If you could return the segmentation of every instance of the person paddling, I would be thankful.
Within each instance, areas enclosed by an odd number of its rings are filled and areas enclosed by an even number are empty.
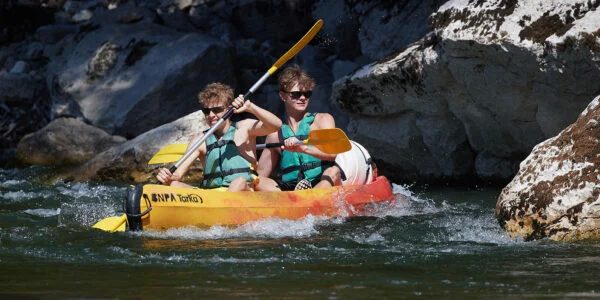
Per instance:
[[[334,164],[336,154],[327,154],[313,146],[301,144],[301,140],[306,139],[311,130],[335,128],[335,119],[328,113],[311,113],[307,110],[315,83],[314,79],[298,66],[294,65],[283,70],[279,77],[279,95],[285,106],[285,114],[284,123],[279,130],[268,135],[265,143],[285,143],[281,148],[264,149],[260,157],[258,167],[258,174],[263,178],[270,177],[276,170],[280,177],[275,180],[262,180],[263,187],[267,190],[289,190],[311,188],[324,188],[341,184],[341,173],[339,167]]]
[[[241,95],[234,99],[233,89],[229,86],[221,83],[211,83],[202,90],[198,96],[207,124],[213,127],[225,113],[228,107],[232,106],[236,114],[245,112],[253,114],[258,120],[252,119],[246,119],[235,122],[230,119],[225,120],[205,142],[186,160],[172,174],[167,168],[161,168],[156,177],[162,184],[180,187],[191,187],[181,181],[196,158],[203,162],[204,176],[201,186],[205,188],[225,188],[229,191],[261,190],[261,180],[256,171],[256,137],[267,135],[278,130],[283,123],[277,116],[247,100]],[[192,141],[202,138],[203,133],[194,137]]]

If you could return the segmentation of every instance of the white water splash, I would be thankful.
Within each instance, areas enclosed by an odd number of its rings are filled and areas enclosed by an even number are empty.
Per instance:
[[[23,184],[27,183],[27,181],[23,180],[16,180],[10,179],[3,182],[0,182],[0,187],[5,188],[12,187]]]
[[[440,210],[431,199],[423,199],[417,196],[411,191],[409,190],[410,186],[393,184],[393,192],[396,198],[396,201],[389,203],[378,203],[371,206],[363,215],[377,217],[381,218],[389,216],[394,217],[398,217],[438,213]]]
[[[53,217],[59,215],[61,210],[62,209],[59,208],[55,209],[29,209],[22,211],[25,213],[31,215],[42,217]]]
[[[68,196],[74,198],[80,198],[84,197],[91,198],[99,198],[103,199],[110,198],[114,197],[115,194],[120,194],[125,195],[125,188],[109,186],[100,185],[96,186],[91,186],[87,183],[78,183],[68,186],[58,186],[57,189],[62,195]]]
[[[195,227],[191,227],[175,228],[164,231],[148,231],[136,233],[145,236],[168,239],[172,238],[198,240],[252,237],[253,238],[259,237],[264,238],[306,237],[314,235],[318,233],[316,227],[327,221],[327,218],[310,215],[300,220],[290,220],[275,218],[271,218],[257,221],[249,222],[238,227],[233,228],[222,226],[213,226],[207,229],[203,229]],[[336,219],[329,219],[333,221]]]
[[[42,198],[46,199],[50,197],[49,193],[43,192],[34,192],[14,191],[10,191],[5,193],[0,193],[0,199],[4,199],[9,201],[8,202],[16,203],[38,198]]]

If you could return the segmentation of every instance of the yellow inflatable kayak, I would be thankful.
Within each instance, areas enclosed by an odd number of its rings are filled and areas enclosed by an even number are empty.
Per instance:
[[[364,185],[342,186],[325,189],[312,189],[296,191],[278,192],[226,192],[208,189],[192,188],[178,188],[161,185],[148,184],[129,188],[125,204],[126,215],[119,217],[112,217],[117,221],[122,218],[120,226],[111,231],[127,229],[133,231],[148,229],[159,230],[187,226],[207,227],[215,225],[234,226],[251,221],[274,217],[288,219],[300,219],[310,214],[317,216],[350,216],[361,213],[367,204],[395,200],[389,181],[384,176],[379,176],[371,183]],[[93,226],[100,229],[104,226]]]

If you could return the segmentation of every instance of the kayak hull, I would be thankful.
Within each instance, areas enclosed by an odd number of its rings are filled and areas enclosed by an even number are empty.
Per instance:
[[[161,185],[150,184],[131,188],[125,201],[128,229],[133,231],[150,229],[157,230],[188,226],[207,227],[216,225],[229,226],[236,226],[249,222],[268,218],[301,219],[308,215],[321,216],[351,216],[362,213],[367,205],[373,203],[394,201],[394,196],[389,181],[383,176],[379,176],[371,184],[348,186],[341,186],[323,189],[310,189],[297,191],[275,192],[227,192],[209,189],[191,188],[179,188]]]

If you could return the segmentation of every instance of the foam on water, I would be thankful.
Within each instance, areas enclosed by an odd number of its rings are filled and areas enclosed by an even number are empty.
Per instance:
[[[164,231],[147,231],[134,234],[158,238],[170,239],[174,238],[181,239],[202,240],[235,238],[245,238],[249,237],[254,238],[278,238],[293,237],[295,238],[313,236],[317,233],[317,226],[327,222],[326,218],[317,217],[310,215],[300,220],[289,220],[276,218],[272,218],[250,222],[234,228],[222,226],[213,226],[207,229],[203,229],[195,227],[191,227],[175,228]],[[335,222],[334,218],[331,222]]]
[[[42,198],[46,199],[52,196],[46,192],[36,192],[14,191],[9,191],[4,193],[0,193],[0,199],[7,200],[7,202],[12,203],[24,202],[30,200]]]
[[[31,215],[42,217],[53,217],[59,215],[61,210],[62,209],[59,208],[55,209],[29,209],[22,211],[25,213]]]
[[[121,195],[125,195],[125,188],[119,187],[100,185],[91,185],[87,183],[76,183],[72,185],[61,186],[57,186],[57,190],[62,194],[69,197],[74,198],[87,198],[104,199],[109,200],[114,199],[116,194]]]
[[[1,182],[0,183],[0,187],[3,188],[7,188],[16,186],[21,185],[27,183],[27,181],[23,180],[16,180],[11,179]]]

